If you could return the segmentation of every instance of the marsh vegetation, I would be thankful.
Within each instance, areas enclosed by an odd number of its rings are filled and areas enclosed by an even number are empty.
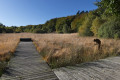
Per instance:
[[[100,45],[96,45],[94,42],[94,39],[97,37],[81,37],[76,33],[72,33],[74,34],[35,34],[33,38],[34,40],[35,46],[36,44],[37,49],[41,55],[42,55],[44,59],[51,67],[52,68],[56,68],[64,66],[72,65],[81,63],[86,62],[93,61],[104,58],[108,57],[113,56],[119,55],[119,42],[120,40],[110,39],[100,39],[101,41],[101,47],[99,50],[98,47]]]
[[[42,55],[44,60],[48,63],[51,68],[56,68],[64,66],[73,65],[86,62],[93,61],[103,58],[109,57],[111,56],[115,56],[119,55],[120,51],[120,40],[116,39],[100,39],[101,41],[101,47],[98,51],[98,45],[95,45],[94,40],[97,37],[81,37],[77,34],[79,33],[65,34],[57,34],[53,33],[49,34],[41,34],[23,33],[17,33],[15,34],[1,34],[0,41],[0,62],[3,64],[0,64],[0,66],[5,65],[4,62],[9,60],[12,54],[14,53],[17,46],[20,38],[32,38],[33,40],[34,45],[35,43],[36,48],[40,54],[41,55]],[[4,68],[0,68],[1,69],[0,73],[3,69],[4,71]]]

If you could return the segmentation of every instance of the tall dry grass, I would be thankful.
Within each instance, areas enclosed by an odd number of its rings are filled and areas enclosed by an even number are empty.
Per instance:
[[[0,34],[0,61],[4,61],[8,59],[9,59],[10,55],[13,53],[14,53],[18,43],[19,43],[19,36],[18,38],[17,34]]]
[[[53,68],[64,66],[78,64],[76,63],[81,63],[91,61],[97,60],[102,58],[106,58],[106,57],[119,55],[120,51],[120,40],[108,39],[100,39],[102,43],[101,48],[102,49],[98,50],[98,46],[96,45],[95,44],[93,41],[96,37],[81,37],[77,35],[79,34],[75,33],[73,34],[36,34],[33,36],[32,37],[34,40],[35,46],[36,44],[37,49],[43,57],[45,61],[47,61],[49,65]]]

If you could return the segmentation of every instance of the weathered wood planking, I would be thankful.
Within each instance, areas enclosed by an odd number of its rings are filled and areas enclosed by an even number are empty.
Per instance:
[[[7,69],[0,79],[1,80],[58,80],[58,79],[54,73],[47,64],[42,58],[36,50],[32,42],[20,42],[17,48],[15,53],[15,57],[11,59],[9,65],[9,69]]]
[[[99,61],[85,63],[81,64],[77,64],[76,66],[72,66],[62,67],[58,69],[54,69],[55,74],[56,74],[59,79],[60,80],[120,80],[120,58],[119,56],[117,57],[113,57],[105,59],[97,60]]]

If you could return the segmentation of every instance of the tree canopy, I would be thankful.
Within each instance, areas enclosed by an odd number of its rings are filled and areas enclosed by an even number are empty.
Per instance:
[[[106,13],[110,13],[114,15],[119,15],[120,13],[120,0],[100,0],[96,2],[98,3],[97,4],[99,8],[104,8]]]

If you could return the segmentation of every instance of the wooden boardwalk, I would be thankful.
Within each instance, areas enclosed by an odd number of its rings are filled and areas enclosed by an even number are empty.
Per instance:
[[[58,69],[54,69],[55,74],[56,74],[59,79],[60,80],[120,80],[120,58],[119,56],[117,57],[113,57],[105,59],[97,60],[99,61],[85,63],[81,64],[77,64],[76,66],[72,66],[62,67]]]
[[[36,50],[35,47],[32,42],[20,42],[17,48],[15,53],[15,57],[11,59],[9,65],[9,69],[7,69],[0,79],[1,80],[58,80],[58,79],[54,73],[47,64],[42,58]]]

